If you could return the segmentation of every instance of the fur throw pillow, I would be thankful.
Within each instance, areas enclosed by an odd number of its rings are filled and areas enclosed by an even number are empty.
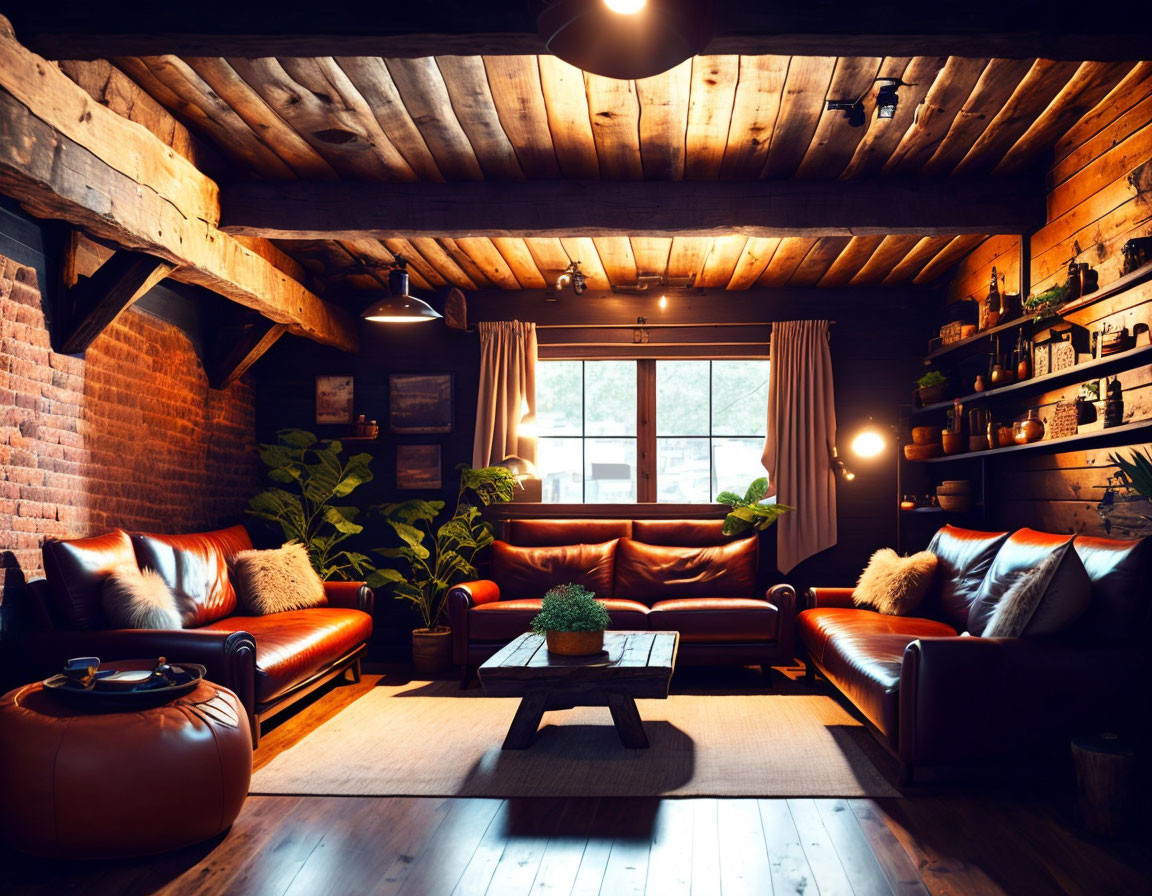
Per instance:
[[[875,552],[859,579],[852,598],[855,606],[870,606],[882,614],[893,615],[909,615],[921,604],[933,581],[937,566],[937,556],[929,551],[924,551],[902,558],[893,549],[885,548]]]
[[[233,581],[240,603],[250,615],[263,615],[327,605],[323,582],[311,565],[306,548],[301,543],[289,543],[276,550],[248,550],[237,553],[231,560]]]
[[[1012,638],[1031,637],[1056,634],[1069,626],[1087,609],[1091,599],[1091,583],[1078,556],[1069,544],[1053,552],[1036,566],[1022,571],[1000,597],[982,635],[986,637]]]
[[[102,584],[101,601],[106,616],[114,628],[147,629],[181,629],[182,623],[175,596],[159,573],[151,569],[140,570],[134,567],[124,567],[113,572]]]

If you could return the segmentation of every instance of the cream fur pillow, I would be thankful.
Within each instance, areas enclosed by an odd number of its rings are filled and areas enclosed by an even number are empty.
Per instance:
[[[902,558],[893,549],[885,548],[875,552],[860,577],[852,598],[855,606],[870,606],[882,614],[893,615],[909,615],[920,605],[931,586],[937,566],[938,557],[930,551],[924,551]]]
[[[252,615],[263,615],[327,605],[323,582],[311,565],[306,548],[301,543],[289,543],[276,550],[248,550],[237,553],[231,560],[233,582],[241,605]]]
[[[147,629],[181,629],[182,622],[174,594],[159,573],[151,569],[140,570],[134,567],[127,567],[114,571],[104,582],[101,594],[101,601],[106,616],[114,628]]]

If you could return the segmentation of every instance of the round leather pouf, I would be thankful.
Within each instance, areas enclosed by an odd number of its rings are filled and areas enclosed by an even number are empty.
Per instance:
[[[113,858],[155,854],[199,842],[225,831],[236,818],[246,798],[252,770],[252,742],[247,716],[235,693],[203,680],[194,691],[165,705],[128,712],[83,712],[64,705],[37,683],[18,688],[0,698],[0,832],[12,847],[37,856],[67,858]],[[120,668],[130,664],[104,664]]]

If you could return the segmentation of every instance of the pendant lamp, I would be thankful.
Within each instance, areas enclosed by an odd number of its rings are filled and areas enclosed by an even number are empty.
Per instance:
[[[397,255],[392,267],[389,271],[389,296],[374,303],[361,313],[361,317],[372,322],[402,324],[429,321],[442,318],[442,315],[425,302],[409,294],[409,276],[406,269],[407,261],[403,256]]]

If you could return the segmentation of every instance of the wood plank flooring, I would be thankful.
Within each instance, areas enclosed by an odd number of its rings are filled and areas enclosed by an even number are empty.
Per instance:
[[[1009,894],[1152,894],[1152,843],[1146,835],[1118,843],[1092,842],[1076,834],[1070,794],[939,788],[930,794],[887,799],[478,799],[263,796],[250,798],[233,828],[217,840],[158,858],[107,862],[40,862],[0,850],[0,893],[24,896],[195,894],[453,896],[526,896],[530,894],[696,896],[879,894]],[[325,692],[264,736],[255,761],[259,768],[372,687],[382,676],[366,674],[361,682]],[[381,762],[393,751],[420,748],[415,745],[381,743]],[[752,672],[723,688],[760,687]]]

